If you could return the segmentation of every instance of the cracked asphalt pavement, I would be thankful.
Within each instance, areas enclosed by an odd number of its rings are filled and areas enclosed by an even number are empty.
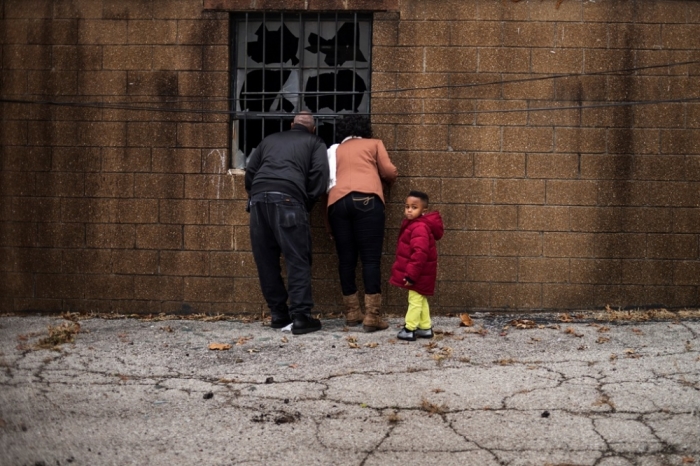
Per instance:
[[[368,334],[344,328],[342,320],[325,319],[323,331],[300,336],[273,330],[259,322],[90,318],[78,321],[80,329],[73,340],[51,349],[39,349],[36,344],[48,335],[49,326],[71,328],[72,322],[48,316],[0,317],[0,465],[278,465],[426,465],[700,465],[700,323],[697,319],[644,322],[607,322],[584,319],[562,322],[554,315],[532,317],[472,314],[474,327],[459,327],[459,317],[435,317],[436,339],[405,343],[394,338],[403,320],[394,318],[390,330]],[[209,350],[212,342],[231,346],[226,350]]]

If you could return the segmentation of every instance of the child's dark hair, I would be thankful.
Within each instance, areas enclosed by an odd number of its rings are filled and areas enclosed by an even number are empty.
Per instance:
[[[429,198],[428,194],[424,193],[425,192],[415,190],[411,190],[408,195],[408,197],[415,197],[421,199],[421,200],[427,208],[429,202]]]

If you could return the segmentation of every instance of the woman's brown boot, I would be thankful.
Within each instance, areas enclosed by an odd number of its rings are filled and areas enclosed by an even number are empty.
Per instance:
[[[357,292],[347,296],[343,296],[343,302],[345,306],[346,312],[346,320],[345,322],[347,326],[356,326],[361,324],[365,316],[364,315],[361,308],[360,303]]]
[[[365,332],[374,332],[380,330],[384,330],[389,327],[388,323],[383,319],[381,311],[381,293],[375,294],[365,294],[365,316],[363,322],[363,328]]]

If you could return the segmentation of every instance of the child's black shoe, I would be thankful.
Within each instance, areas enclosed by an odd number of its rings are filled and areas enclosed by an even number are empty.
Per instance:
[[[434,334],[432,328],[426,329],[422,329],[418,328],[413,332],[415,337],[418,338],[425,338],[429,339],[434,337]]]
[[[397,335],[397,338],[401,340],[410,341],[414,341],[416,340],[416,336],[414,331],[409,330],[405,327],[401,329]]]

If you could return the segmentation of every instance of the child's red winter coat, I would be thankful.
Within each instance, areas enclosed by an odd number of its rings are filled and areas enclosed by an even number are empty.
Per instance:
[[[412,220],[403,219],[397,244],[396,257],[391,273],[390,284],[411,290],[426,296],[433,296],[437,272],[437,254],[436,241],[442,238],[444,231],[443,223],[439,212],[433,211]],[[406,277],[415,284],[409,286],[403,281]]]

